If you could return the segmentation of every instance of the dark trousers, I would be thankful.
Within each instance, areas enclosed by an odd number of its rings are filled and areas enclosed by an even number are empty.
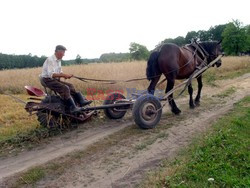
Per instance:
[[[45,83],[48,88],[58,93],[62,98],[63,99],[68,99],[76,93],[76,91],[73,85],[69,83],[61,81],[57,79],[51,78],[42,78],[44,83]]]

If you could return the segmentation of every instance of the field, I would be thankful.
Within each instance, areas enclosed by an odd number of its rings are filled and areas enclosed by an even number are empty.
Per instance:
[[[63,71],[66,73],[70,73],[76,76],[82,77],[99,79],[124,80],[136,78],[145,78],[146,62],[144,61],[137,61],[133,62],[113,63],[105,63],[82,65],[75,65],[71,66],[63,67]],[[25,92],[24,86],[27,85],[35,86],[39,88],[42,88],[38,78],[38,76],[41,72],[41,68],[34,68],[30,69],[24,69],[10,70],[0,71],[0,94],[6,93],[19,94],[24,94]],[[213,68],[207,71],[206,76],[207,81],[211,82],[216,79],[231,78],[243,73],[249,71],[250,57],[225,57],[221,60],[223,61],[222,67],[218,69]],[[75,79],[71,79],[70,82],[74,84],[78,90],[82,91],[83,93],[87,93],[87,88],[93,88],[97,90],[101,89],[101,90],[105,91],[109,89],[121,89],[126,90],[126,88],[135,88],[139,90],[145,90],[148,86],[149,82],[145,79],[145,80],[128,83],[120,83],[113,85],[109,85],[95,82],[85,83]],[[166,86],[161,86],[162,89]]]
[[[72,74],[76,76],[89,78],[102,79],[107,79],[126,80],[128,79],[145,77],[146,62],[142,61],[138,61],[136,62],[110,63],[103,63],[83,65],[76,65],[63,67],[63,72]],[[0,72],[0,93],[9,92],[15,94],[25,93],[24,86],[27,85],[37,86],[37,87],[41,88],[41,85],[39,81],[38,76],[41,72],[41,68],[33,68],[31,69],[8,70]],[[87,88],[92,88],[104,90],[111,89],[123,89],[127,87],[135,87],[139,89],[144,89],[148,86],[148,81],[146,80],[134,83],[128,84],[121,83],[113,85],[109,85],[101,83],[94,83],[96,82],[88,83],[82,82],[74,78],[66,81],[73,83],[77,89],[85,93],[87,92]]]
[[[152,167],[158,166],[157,161],[176,156],[176,151],[187,146],[195,136],[205,131],[213,122],[229,112],[241,98],[249,96],[250,86],[250,57],[224,57],[222,67],[209,69],[204,75],[204,87],[202,93],[202,102],[200,107],[193,110],[188,110],[188,96],[184,95],[176,101],[183,113],[179,116],[175,116],[170,113],[169,109],[165,108],[164,113],[157,128],[147,131],[138,129],[131,119],[130,111],[123,120],[111,121],[104,118],[103,114],[75,130],[70,130],[63,133],[50,132],[46,129],[40,127],[35,116],[28,116],[22,105],[3,93],[9,93],[25,101],[28,97],[22,85],[30,85],[39,86],[38,75],[42,68],[0,71],[0,152],[0,183],[1,176],[5,176],[9,173],[20,172],[20,168],[16,164],[23,164],[27,170],[35,164],[35,167],[6,181],[6,185],[15,185],[12,187],[41,186],[49,186],[53,187],[81,185],[82,180],[87,186],[97,187],[101,184],[108,187],[113,184],[121,187],[125,183],[132,183],[130,188]],[[146,62],[126,62],[122,63],[78,65],[63,68],[64,72],[69,72],[78,76],[101,79],[127,79],[145,77]],[[194,177],[199,172],[199,168],[191,174],[183,164],[188,164],[186,158],[181,166],[184,174],[174,177],[164,172],[159,175],[158,171],[143,182],[144,187],[176,185],[184,181],[189,181],[190,176]],[[100,90],[135,88],[141,90],[145,89],[148,85],[148,80],[126,84],[122,83],[114,85],[107,85],[96,83],[83,83],[72,78],[71,82],[80,90],[85,92],[89,88]],[[227,126],[228,119],[219,121],[218,126],[226,127],[222,131],[232,130],[234,128]],[[239,108],[235,114],[228,117],[237,118],[243,109]],[[249,107],[249,98],[247,98],[241,106]],[[61,156],[60,160],[53,160],[56,155]],[[249,117],[242,113],[241,120]],[[167,160],[163,167],[169,164]],[[232,122],[240,123],[237,119]],[[117,181],[110,181],[110,177]],[[242,128],[238,133],[244,132]],[[206,152],[203,157],[208,157]],[[62,180],[67,179],[67,184]],[[247,130],[247,124],[243,129]],[[197,152],[186,152],[201,154]],[[241,152],[244,154],[245,148]],[[171,169],[175,170],[175,165]],[[161,173],[165,169],[160,169]],[[195,89],[197,84],[194,82]],[[197,163],[194,161],[189,164]],[[223,148],[225,144],[223,139]],[[51,160],[51,162],[43,164]]]

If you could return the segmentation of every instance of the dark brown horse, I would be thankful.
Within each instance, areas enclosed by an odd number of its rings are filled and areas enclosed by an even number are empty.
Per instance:
[[[195,42],[191,44],[181,47],[171,43],[164,44],[157,50],[151,53],[147,64],[147,68],[146,73],[148,80],[152,80],[148,88],[148,92],[151,94],[154,94],[155,88],[162,74],[164,74],[167,80],[167,86],[165,91],[166,93],[173,89],[176,79],[185,79],[189,78],[196,69],[204,66],[212,61],[222,54],[221,45],[220,46],[221,41],[217,42],[213,41],[214,42]],[[202,77],[201,75],[197,77],[198,85],[198,92],[194,103],[192,95],[193,93],[193,89],[191,83],[188,87],[188,91],[190,96],[189,104],[191,109],[199,105],[202,86]],[[168,98],[171,109],[174,114],[179,114],[181,111],[177,106],[173,98],[173,93]],[[218,68],[221,64],[221,60],[220,60],[215,63]]]

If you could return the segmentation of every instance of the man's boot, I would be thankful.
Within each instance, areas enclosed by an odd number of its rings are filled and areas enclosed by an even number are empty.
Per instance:
[[[93,102],[88,100],[79,92],[76,92],[73,96],[76,102],[82,107],[91,103]]]
[[[73,114],[74,113],[80,112],[82,109],[82,108],[77,107],[72,97],[70,97],[70,98],[65,100],[65,101],[67,107],[67,111],[68,109],[69,113]]]

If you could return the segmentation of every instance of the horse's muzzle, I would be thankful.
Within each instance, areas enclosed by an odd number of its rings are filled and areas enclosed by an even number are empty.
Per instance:
[[[222,63],[220,59],[219,61],[218,61],[215,63],[217,68],[221,66]]]

